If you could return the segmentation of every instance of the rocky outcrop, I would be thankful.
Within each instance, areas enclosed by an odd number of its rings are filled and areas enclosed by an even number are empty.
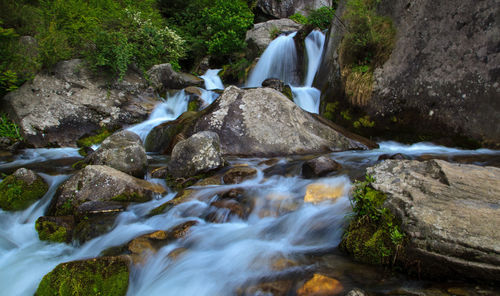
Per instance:
[[[159,185],[151,183],[141,179],[135,178],[115,169],[106,166],[94,165],[89,165],[62,184],[54,197],[48,213],[55,216],[72,215],[77,215],[82,216],[88,213],[99,211],[110,212],[106,207],[111,206],[113,209],[118,207],[113,203],[143,202],[151,200],[156,195],[164,194],[165,189]]]
[[[168,89],[181,89],[185,88],[189,86],[194,86],[203,87],[204,83],[203,79],[190,74],[175,71],[170,64],[161,64],[153,66],[150,70],[146,71],[151,84],[158,92],[163,92]]]
[[[308,15],[311,10],[314,10],[324,6],[332,7],[332,0],[258,0],[257,4],[257,8],[265,15],[272,18],[286,18],[290,16],[295,13],[300,13],[304,15]]]
[[[500,277],[500,235],[498,231],[500,224],[500,169],[492,167],[481,167],[473,165],[454,164],[439,160],[432,160],[423,162],[404,160],[387,160],[367,170],[367,174],[373,175],[375,181],[370,185],[387,196],[384,204],[401,222],[401,227],[406,235],[407,244],[404,251],[407,268],[428,277],[472,278],[485,281],[498,281]]]
[[[226,155],[255,156],[260,156],[264,157],[282,155],[307,154],[334,151],[366,149],[377,145],[361,137],[346,133],[336,126],[318,116],[304,111],[278,91],[267,88],[252,89],[244,90],[230,85],[224,92],[220,98],[209,107],[193,118],[191,123],[185,123],[186,129],[175,138],[186,138],[200,131],[212,131],[219,135],[222,153]]]
[[[129,283],[130,261],[126,256],[119,257],[105,257],[62,263],[57,266],[49,273],[45,275],[39,285],[35,295],[39,296],[60,295],[107,295],[122,296],[126,295]]]
[[[500,8],[496,0],[478,1],[469,0],[458,3],[454,1],[435,2],[430,0],[411,2],[402,0],[394,1],[382,0],[377,8],[380,15],[391,17],[397,32],[395,46],[388,60],[379,68],[374,71],[372,98],[359,106],[376,121],[375,129],[380,128],[377,132],[382,133],[392,121],[391,132],[399,130],[408,134],[415,133],[433,138],[448,137],[468,137],[480,142],[484,145],[494,147],[500,146],[500,32]],[[317,75],[316,87],[322,90],[322,101],[342,100],[345,96],[344,86],[340,76],[342,70],[339,64],[339,46],[346,27],[336,17],[333,22],[325,55],[324,66]],[[340,1],[337,17],[342,18],[346,1]]]
[[[104,140],[98,149],[87,157],[85,162],[94,165],[105,165],[113,168],[138,178],[143,178],[146,172],[147,162],[147,156],[141,140],[137,134],[125,130],[114,134]]]
[[[11,175],[5,178],[0,184],[0,208],[6,211],[17,211],[26,209],[32,204],[44,196],[50,186],[38,175],[32,171],[24,168],[20,168]]]
[[[281,33],[287,33],[297,31],[301,29],[304,26],[286,18],[282,19],[272,20],[266,22],[260,23],[255,24],[253,28],[246,32],[246,43],[247,41],[250,60],[259,56],[267,47],[272,41],[276,37]]]
[[[219,137],[217,133],[206,131],[195,134],[187,139],[176,144],[172,151],[171,160],[168,165],[169,174],[176,178],[189,177],[203,173],[222,167],[224,164],[224,160],[221,153]]]
[[[85,66],[82,60],[70,60],[58,63],[52,73],[43,72],[35,76],[34,80],[26,83],[17,90],[6,95],[2,101],[1,109],[6,111],[19,126],[23,137],[30,144],[36,147],[53,146],[76,146],[76,140],[85,135],[102,127],[112,129],[128,124],[136,123],[145,119],[156,103],[154,95],[146,91],[146,81],[137,74],[132,72],[127,73],[122,82],[111,82],[105,77],[94,75]]]

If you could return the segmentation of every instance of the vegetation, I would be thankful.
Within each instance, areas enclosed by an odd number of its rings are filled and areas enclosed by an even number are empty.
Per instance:
[[[335,7],[330,7],[324,6],[312,11],[311,11],[307,17],[299,13],[298,12],[289,17],[294,21],[301,24],[308,25],[319,28],[322,30],[328,29],[329,26],[335,14]]]
[[[118,257],[103,257],[105,258],[92,259],[81,261],[77,261],[59,264],[53,271],[44,276],[35,294],[38,296],[60,295],[61,296],[70,295],[74,296],[93,295],[121,296],[126,295],[129,279],[129,269],[126,261]]]
[[[0,137],[4,137],[12,139],[13,140],[20,141],[24,140],[20,133],[20,130],[17,124],[10,120],[5,113],[0,113]]]
[[[55,222],[44,220],[43,221],[42,217],[36,221],[35,226],[39,236],[39,239],[42,240],[54,242],[59,243],[64,243],[68,241],[70,234],[67,228],[61,225],[59,225]]]
[[[103,128],[99,130],[98,130],[95,135],[84,137],[78,140],[77,141],[77,146],[83,148],[87,148],[92,146],[93,145],[102,143],[104,140],[112,134],[112,132],[107,129]]]
[[[383,207],[386,198],[385,194],[372,188],[370,184],[375,181],[372,177],[368,175],[365,181],[356,183],[351,201],[354,213],[354,217],[347,230],[341,243],[341,248],[353,256],[355,260],[371,264],[388,265],[394,263],[401,251],[404,241],[404,235],[399,227],[395,217],[387,208]]]
[[[11,175],[4,179],[0,184],[0,208],[7,211],[17,211],[26,209],[37,200],[43,197],[48,189],[48,185],[40,177],[30,184],[23,180],[13,175]]]

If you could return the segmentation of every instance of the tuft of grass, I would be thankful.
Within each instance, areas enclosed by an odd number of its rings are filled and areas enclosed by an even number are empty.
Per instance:
[[[23,139],[22,135],[21,135],[19,126],[11,120],[9,119],[5,113],[0,113],[0,137],[6,137],[16,141],[22,141]]]

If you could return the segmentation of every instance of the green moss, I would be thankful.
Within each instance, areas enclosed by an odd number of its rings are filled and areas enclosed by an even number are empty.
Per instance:
[[[0,208],[9,211],[17,211],[26,209],[37,200],[43,197],[48,190],[48,185],[40,178],[35,181],[30,185],[12,175],[4,179],[0,184]]]
[[[72,215],[74,210],[73,201],[73,199],[68,199],[59,207],[57,207],[57,209],[55,213],[55,216],[61,216]]]
[[[198,101],[190,101],[188,105],[188,111],[198,111],[200,107],[200,105]]]
[[[71,167],[76,170],[79,170],[84,168],[88,165],[84,160],[80,160],[80,161],[75,162]]]
[[[111,198],[112,201],[125,202],[146,202],[151,200],[152,199],[148,197],[143,195],[136,192],[125,192]]]
[[[82,139],[77,140],[77,143],[78,147],[91,147],[92,145],[101,143],[108,137],[113,133],[107,129],[103,128],[98,131],[95,135],[81,138]]]
[[[69,234],[68,230],[63,226],[57,224],[57,223],[49,221],[43,221],[39,219],[36,222],[35,227],[38,233],[40,241],[41,240],[56,242],[61,243],[67,242]]]
[[[375,181],[367,175],[367,181],[356,183],[353,196],[353,208],[355,215],[346,232],[340,245],[340,248],[352,256],[355,260],[366,263],[380,265],[388,265],[394,262],[401,254],[400,250],[404,242],[404,235],[400,230],[399,226],[395,217],[388,209],[383,207],[386,198],[385,194],[370,187],[370,183]]]
[[[105,296],[119,296],[126,295],[129,281],[129,269],[128,264],[125,260],[118,257],[105,257],[103,258],[92,259],[81,261],[77,261],[59,264],[53,271],[44,276],[35,294],[37,296],[53,296],[57,295],[62,296],[68,295],[75,296],[100,295]]]
[[[290,86],[286,85],[283,90],[282,92],[286,97],[292,101],[293,101],[293,94],[291,89]]]

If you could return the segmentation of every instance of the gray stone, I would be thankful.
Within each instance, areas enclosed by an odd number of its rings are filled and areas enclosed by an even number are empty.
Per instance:
[[[291,32],[300,30],[304,26],[289,19],[283,18],[284,19],[271,20],[266,22],[260,23],[255,24],[251,30],[247,31],[245,40],[248,44],[249,54],[252,59],[258,56],[263,52],[276,36],[272,36],[273,33],[278,32]]]
[[[143,202],[151,200],[154,196],[164,194],[165,190],[162,186],[148,182],[144,180],[133,177],[110,167],[98,165],[89,165],[71,177],[60,186],[53,199],[48,211],[49,215],[57,216],[64,215],[74,215],[81,212],[85,209],[95,209],[97,206],[87,207],[83,204],[90,202],[98,202],[99,208],[104,208],[103,203],[124,202]]]
[[[332,7],[332,0],[259,0],[257,3],[257,7],[265,14],[271,17],[276,18],[285,18],[290,16],[295,13],[300,13],[304,15],[308,15],[311,10],[314,10],[324,6]]]
[[[157,91],[162,92],[168,89],[182,89],[189,86],[194,86],[203,87],[204,83],[203,79],[190,74],[175,71],[170,64],[160,64],[152,67],[147,73],[151,84]]]
[[[309,178],[320,177],[327,175],[327,174],[338,170],[342,168],[342,166],[334,160],[326,156],[321,156],[305,162],[302,167],[302,174],[305,178]]]
[[[147,164],[147,155],[140,138],[136,133],[125,130],[114,134],[104,140],[98,149],[87,157],[85,162],[94,165],[105,165],[113,168],[138,178],[143,178],[146,172]]]
[[[171,160],[168,165],[168,170],[171,175],[178,178],[183,177],[189,177],[210,171],[222,167],[224,164],[224,160],[221,153],[219,137],[217,133],[207,131],[203,131],[195,134],[187,139],[179,142],[174,147],[172,151]]]
[[[470,278],[486,281],[498,281],[500,277],[500,206],[500,169],[493,167],[481,167],[473,165],[455,164],[440,160],[432,160],[423,162],[406,160],[388,160],[367,169],[367,174],[371,174],[375,180],[371,185],[376,189],[383,192],[388,196],[384,205],[391,210],[402,223],[401,226],[408,241],[404,254],[408,270],[412,269],[428,277]]]
[[[53,146],[76,146],[76,140],[86,134],[103,127],[115,127],[139,122],[147,118],[149,113],[157,102],[153,95],[146,91],[146,81],[136,73],[129,71],[122,82],[116,82],[110,86],[109,80],[104,77],[93,75],[85,66],[82,60],[71,60],[58,63],[54,69],[54,74],[44,72],[37,74],[33,80],[26,83],[17,90],[5,95],[1,106],[19,126],[23,137],[30,144],[36,147]]]

